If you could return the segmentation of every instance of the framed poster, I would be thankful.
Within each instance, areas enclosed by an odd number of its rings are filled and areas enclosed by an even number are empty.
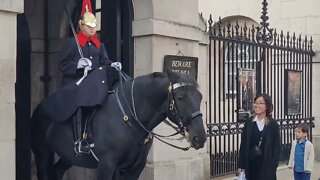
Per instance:
[[[285,98],[285,114],[288,115],[294,115],[301,114],[302,94],[301,95],[302,83],[302,72],[303,71],[286,69],[285,71],[284,82],[285,80],[284,86],[285,84],[285,92],[284,90]]]
[[[239,68],[239,79],[238,102],[239,100],[238,107],[239,105],[238,112],[238,118],[240,121],[244,120],[249,116],[250,116],[253,109],[253,101],[256,94],[256,73],[254,69],[251,69]]]

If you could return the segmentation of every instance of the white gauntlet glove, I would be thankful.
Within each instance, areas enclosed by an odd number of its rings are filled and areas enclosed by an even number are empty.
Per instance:
[[[90,66],[91,68],[92,64],[92,63],[90,59],[86,58],[80,58],[77,65],[77,69],[85,68],[86,66]]]
[[[114,68],[119,71],[120,70],[122,69],[122,64],[119,62],[113,62],[113,64],[112,62],[110,66]]]

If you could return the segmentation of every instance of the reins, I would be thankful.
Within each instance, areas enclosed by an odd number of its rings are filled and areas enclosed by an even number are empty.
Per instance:
[[[167,110],[167,117],[172,116],[172,118],[178,120],[178,127],[175,126],[166,120],[164,122],[171,127],[177,131],[177,132],[174,133],[170,135],[161,135],[148,130],[139,120],[136,111],[135,107],[134,94],[134,87],[135,81],[133,78],[130,94],[131,92],[132,109],[124,93],[122,78],[123,77],[124,77],[123,73],[119,70],[120,84],[120,92],[123,97],[125,104],[129,110],[129,111],[133,118],[139,125],[144,131],[148,133],[148,135],[145,139],[144,144],[148,143],[150,139],[151,140],[154,137],[160,141],[172,147],[185,151],[189,150],[190,146],[188,147],[180,147],[170,143],[162,139],[163,138],[170,139],[168,138],[176,135],[180,134],[184,137],[180,138],[180,140],[183,138],[189,140],[189,135],[186,129],[186,127],[190,122],[193,119],[198,116],[203,114],[199,111],[197,111],[188,116],[186,120],[182,121],[176,106],[172,90],[174,89],[185,86],[189,85],[191,84],[179,83],[173,84],[173,86],[171,82],[168,88],[169,93],[168,91],[169,104]],[[128,123],[129,126],[131,126],[129,119],[127,115],[124,110],[123,106],[118,95],[118,90],[115,90],[114,92],[116,96],[117,101],[123,115],[123,120]],[[170,114],[171,111],[171,115]]]

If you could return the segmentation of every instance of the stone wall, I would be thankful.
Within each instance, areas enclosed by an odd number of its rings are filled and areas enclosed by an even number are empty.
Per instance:
[[[1,147],[0,162],[0,179],[15,180],[16,175],[15,170],[15,111],[15,93],[16,71],[16,60],[17,20],[17,14],[23,12],[23,1],[4,0],[0,2],[0,20],[1,24],[6,27],[0,29],[0,41],[2,45],[0,49],[0,85],[1,83],[0,92],[0,149]]]
[[[198,82],[200,85],[200,90],[204,96],[201,109],[204,114],[205,111],[206,96],[207,85],[206,87],[207,77],[207,50],[206,46],[209,38],[204,33],[204,24],[198,13],[198,0],[181,1],[163,0],[135,0],[135,18],[133,24],[133,34],[135,42],[134,55],[135,53],[135,74],[136,76],[158,71],[162,72],[164,57],[166,55],[172,55],[191,56],[199,58],[198,67]],[[182,179],[191,180],[209,179],[205,175],[205,171],[204,164],[208,159],[206,147],[197,151],[192,149],[186,152],[172,148],[156,140],[155,140],[148,157],[147,164],[140,178],[142,180]],[[171,132],[171,128],[165,125],[160,125],[155,129],[155,133],[168,134]],[[180,143],[182,146],[186,144]]]

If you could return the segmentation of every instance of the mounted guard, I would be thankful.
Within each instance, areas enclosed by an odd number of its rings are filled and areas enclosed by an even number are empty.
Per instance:
[[[68,119],[72,116],[73,120],[74,141],[75,149],[75,154],[86,154],[90,153],[90,146],[86,139],[88,138],[84,126],[89,119],[93,117],[96,108],[102,105],[107,98],[108,86],[112,80],[106,78],[112,76],[117,76],[117,74],[109,75],[108,74],[114,66],[118,71],[122,68],[120,62],[112,62],[109,58],[103,43],[101,43],[97,37],[96,28],[97,24],[96,19],[92,11],[90,0],[83,0],[82,6],[81,17],[78,24],[79,28],[79,32],[76,32],[71,20],[70,16],[66,10],[74,37],[69,38],[64,45],[61,51],[61,60],[59,64],[59,68],[63,75],[61,86],[61,88],[54,96],[50,97],[45,101],[47,113],[56,121],[64,121]]]

